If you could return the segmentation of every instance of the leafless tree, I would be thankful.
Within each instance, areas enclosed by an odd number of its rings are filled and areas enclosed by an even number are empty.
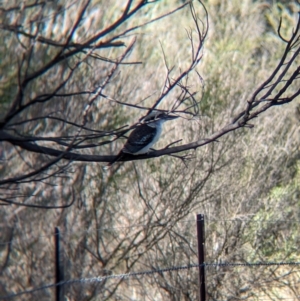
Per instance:
[[[1,171],[1,227],[9,225],[2,233],[3,242],[15,240],[1,248],[5,259],[1,264],[1,296],[31,287],[41,286],[52,281],[51,273],[43,273],[43,268],[51,265],[49,246],[52,236],[37,239],[32,233],[43,233],[48,225],[59,225],[63,228],[68,278],[75,279],[113,273],[124,273],[137,269],[150,269],[198,262],[190,217],[198,209],[204,210],[207,215],[226,219],[225,211],[234,219],[242,220],[216,227],[211,220],[207,232],[209,251],[208,260],[217,262],[250,259],[244,247],[247,240],[263,259],[262,236],[247,232],[251,223],[245,219],[258,212],[265,204],[249,207],[259,196],[263,196],[284,179],[277,167],[288,163],[286,157],[257,156],[255,168],[249,174],[247,159],[251,156],[242,156],[241,138],[246,131],[237,130],[253,128],[254,119],[270,109],[295,101],[299,93],[299,20],[289,37],[283,37],[280,24],[277,32],[285,47],[273,71],[246,97],[247,101],[235,99],[229,110],[232,114],[220,117],[217,122],[202,115],[201,105],[214,103],[205,94],[202,76],[197,68],[203,57],[203,48],[208,36],[208,18],[206,9],[200,2],[183,4],[157,17],[151,18],[151,8],[155,7],[156,1],[129,1],[121,7],[111,7],[105,11],[100,8],[108,2],[67,1],[62,5],[52,2],[37,1],[31,4],[6,4],[1,8],[3,42],[1,43],[4,75],[1,79]],[[190,140],[179,146],[174,146],[178,139],[168,141],[169,145],[145,155],[123,157],[124,162],[160,157],[160,167],[147,160],[149,165],[118,164],[105,173],[94,163],[114,161],[115,154],[129,131],[139,124],[138,119],[155,109],[176,113],[190,124],[184,136]],[[183,13],[188,10],[193,22],[193,29],[186,31],[189,44],[188,63],[178,66],[174,64],[163,42],[159,50],[162,55],[165,73],[141,80],[139,84],[127,81],[146,60],[141,61],[135,52],[141,32],[173,14]],[[159,298],[195,300],[198,276],[193,270],[185,273],[160,274],[145,280],[136,279],[131,281],[139,300],[150,298],[149,291],[159,290]],[[212,297],[250,297],[249,291],[257,288],[258,273],[251,274],[249,287],[242,286],[247,282],[233,277],[234,269],[229,268],[221,273],[217,269],[209,271],[212,279],[208,287]],[[108,300],[121,295],[125,298],[129,290],[122,280],[88,285],[78,283],[69,287],[66,294],[71,298]],[[156,94],[142,86],[157,76],[161,92]],[[275,281],[279,277],[274,270],[262,269],[259,274]],[[193,165],[188,165],[190,156],[197,147],[201,151]],[[31,295],[38,300],[50,295],[50,291],[44,290]],[[232,188],[232,179],[246,178],[245,182]],[[268,179],[257,183],[253,180],[264,177],[268,169],[272,170]],[[134,116],[136,123],[127,127],[128,116]],[[192,122],[201,119],[201,130]],[[169,164],[174,157],[180,164]],[[42,209],[58,209],[40,213]],[[224,143],[216,143],[222,136]],[[215,178],[220,173],[222,182]],[[9,264],[18,260],[19,265]],[[183,168],[182,161],[189,167]]]

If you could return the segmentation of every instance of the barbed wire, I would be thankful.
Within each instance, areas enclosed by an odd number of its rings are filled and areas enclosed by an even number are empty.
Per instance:
[[[276,300],[299,300],[300,296],[300,295],[298,296],[295,297],[295,298],[289,297],[291,298],[285,298],[277,297],[276,295]],[[270,298],[267,299],[266,297],[262,298],[256,297],[255,300],[264,301],[264,300],[266,301],[275,300]],[[215,300],[218,301],[228,301],[226,300]],[[295,299],[296,297],[298,299]]]
[[[140,227],[144,228],[148,227],[152,225],[155,226],[159,226],[159,223],[147,224],[147,225],[140,223],[131,225],[125,226],[103,227],[94,229],[80,230],[72,230],[60,231],[60,234],[66,234],[83,233],[81,234],[98,231],[102,232],[104,231],[111,230],[109,231],[116,230],[127,229]],[[271,224],[283,222],[285,223],[289,222],[290,223],[300,223],[300,220],[281,220],[281,219],[270,221],[259,220],[245,219],[226,219],[222,220],[218,219],[213,219],[205,218],[206,226],[208,228],[209,223],[216,222],[243,222]],[[52,233],[30,237],[13,239],[9,241],[0,242],[0,246],[10,244],[17,242],[30,240],[40,238],[48,238],[56,235],[53,230],[53,233]],[[192,219],[190,220],[185,220],[176,222],[177,225],[188,223],[196,223],[196,219]],[[23,234],[25,235],[32,232],[30,232]]]
[[[9,299],[23,295],[27,294],[31,294],[38,291],[59,286],[72,284],[77,283],[86,283],[101,282],[106,281],[112,279],[125,279],[134,277],[147,276],[155,274],[162,274],[166,272],[185,270],[194,268],[205,267],[247,267],[270,266],[300,266],[300,262],[273,262],[239,263],[232,263],[228,262],[226,263],[211,263],[197,264],[193,264],[182,266],[175,266],[166,268],[150,270],[146,271],[135,272],[120,274],[116,274],[104,276],[100,276],[89,278],[85,278],[73,279],[50,284],[44,285],[40,287],[22,291],[17,293],[10,294],[4,297],[0,296],[0,300],[4,300]]]

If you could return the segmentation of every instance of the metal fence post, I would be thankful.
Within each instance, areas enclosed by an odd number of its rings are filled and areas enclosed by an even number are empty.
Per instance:
[[[60,235],[59,228],[57,227],[55,227],[55,238],[54,236],[55,244],[55,283],[58,284],[58,283],[63,281],[64,279],[63,266],[63,260],[60,256],[61,252],[60,241]],[[55,300],[58,301],[62,301],[63,299],[63,286],[61,285],[56,285],[55,288]]]
[[[205,281],[205,269],[204,262],[205,264],[204,257],[204,246],[205,242],[204,221],[204,215],[202,214],[197,214],[197,228],[198,248],[198,252],[199,272],[199,280],[200,288],[199,286],[200,292],[200,301],[204,301],[206,300]]]

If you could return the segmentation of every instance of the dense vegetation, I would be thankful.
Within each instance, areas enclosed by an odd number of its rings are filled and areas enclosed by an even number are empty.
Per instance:
[[[193,0],[193,7],[181,1],[130,1],[126,4],[122,1],[24,1],[15,0],[0,4],[0,240],[0,297],[54,283],[54,256],[53,235],[56,225],[61,229],[66,280],[157,269],[198,263],[195,215],[202,212],[206,219],[206,262],[218,263],[299,261],[300,177],[300,127],[299,72],[278,101],[257,115],[255,110],[272,103],[272,97],[281,91],[299,65],[299,34],[286,60],[294,63],[278,84],[268,83],[275,90],[265,99],[251,101],[252,94],[273,72],[285,52],[288,40],[297,26],[299,6],[296,1],[207,0],[202,4]],[[126,279],[112,279],[100,282],[79,282],[65,286],[64,294],[70,300],[198,300],[198,269],[189,269]],[[276,300],[282,298],[300,299],[300,267],[215,267],[207,268],[207,289],[209,300]],[[156,104],[156,108],[175,112],[181,117],[165,126],[162,138],[154,147],[163,151],[135,160],[129,156],[126,162],[119,162],[107,171],[103,167],[123,145],[129,129]],[[54,288],[17,296],[16,300],[49,300],[54,298]],[[175,152],[177,146],[198,142],[197,147],[187,147],[184,152]],[[173,152],[162,148],[175,142]],[[232,122],[242,111],[244,117]],[[281,20],[280,37],[277,31]]]

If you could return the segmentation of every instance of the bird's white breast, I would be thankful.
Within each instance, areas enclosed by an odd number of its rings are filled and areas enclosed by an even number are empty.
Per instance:
[[[156,129],[156,133],[152,141],[143,148],[137,152],[133,153],[136,155],[140,154],[144,154],[148,152],[153,145],[159,140],[162,130],[162,126],[165,120],[158,120],[158,121],[151,123],[148,124],[148,126],[157,128]]]

